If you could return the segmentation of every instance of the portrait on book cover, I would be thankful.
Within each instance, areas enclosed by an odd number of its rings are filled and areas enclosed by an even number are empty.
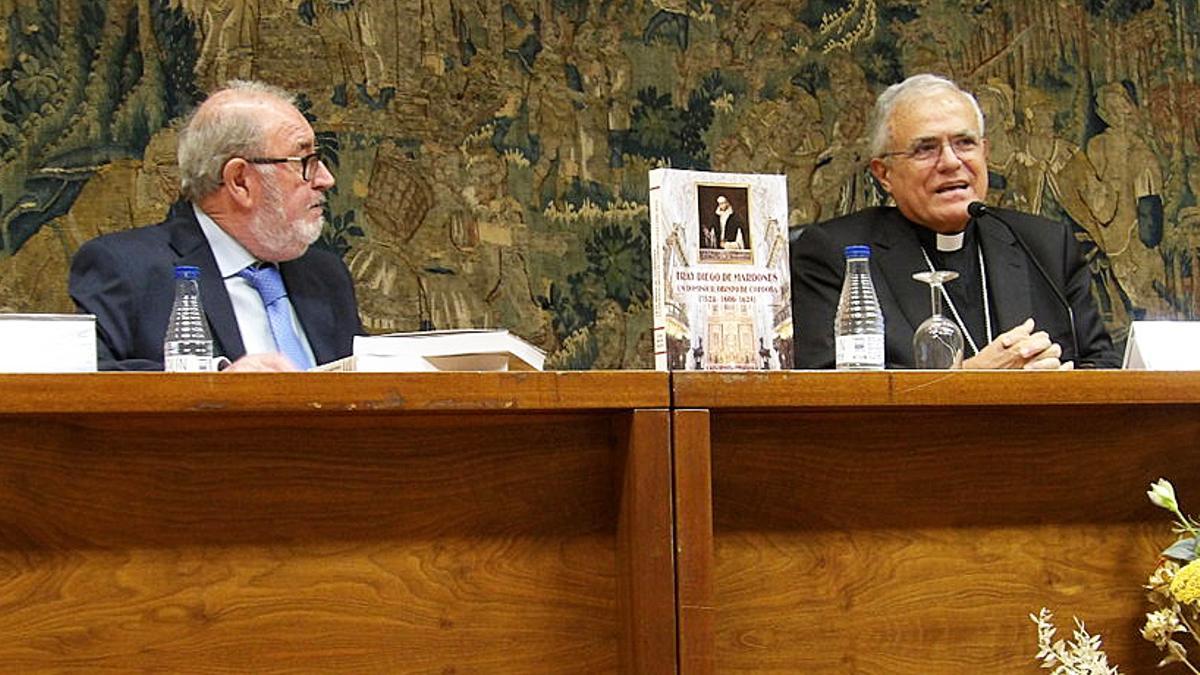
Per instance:
[[[729,173],[660,168],[649,172],[656,368],[664,370],[777,370],[790,361],[792,323],[787,230],[788,207],[786,175]]]
[[[752,243],[750,232],[750,204],[748,187],[743,185],[711,185],[697,184],[697,207],[699,234],[699,261],[704,262],[721,262],[752,263]]]

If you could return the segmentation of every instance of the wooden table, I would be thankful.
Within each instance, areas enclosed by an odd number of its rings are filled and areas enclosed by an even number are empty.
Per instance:
[[[1140,585],[1171,538],[1168,515],[1148,504],[1143,491],[1159,475],[1173,479],[1189,512],[1200,512],[1200,373],[686,373],[594,372],[586,373],[211,375],[122,374],[0,377],[0,661],[6,670],[469,672],[1032,673],[1035,632],[1026,615],[1048,605],[1068,632],[1072,613],[1084,618],[1125,672],[1149,672],[1160,655],[1137,635],[1145,608]]]
[[[6,671],[155,671],[552,672],[675,672],[675,639],[667,374],[650,372],[381,374],[121,374],[0,376],[0,661]]]
[[[1035,673],[1036,629],[1027,616],[1045,606],[1055,611],[1060,637],[1069,637],[1074,614],[1102,636],[1111,660],[1128,673],[1151,673],[1161,655],[1138,635],[1147,608],[1141,588],[1160,551],[1173,541],[1169,514],[1152,506],[1144,495],[1149,483],[1163,475],[1175,483],[1186,511],[1200,514],[1200,373],[1090,372],[1067,373],[674,373],[673,384],[680,662],[682,673]]]

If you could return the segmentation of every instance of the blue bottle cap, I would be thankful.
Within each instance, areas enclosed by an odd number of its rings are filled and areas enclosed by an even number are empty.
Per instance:
[[[870,258],[870,247],[867,245],[851,245],[845,247],[844,254],[846,259]]]
[[[195,266],[177,265],[175,268],[175,279],[184,279],[195,280],[199,278],[199,268]]]

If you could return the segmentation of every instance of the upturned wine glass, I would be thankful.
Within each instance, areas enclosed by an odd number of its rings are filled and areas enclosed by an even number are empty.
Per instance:
[[[944,283],[957,278],[959,273],[952,271],[930,271],[913,273],[914,280],[929,284],[932,314],[915,331],[913,339],[914,366],[919,369],[949,369],[961,366],[964,349],[964,341],[961,331],[955,322],[945,317],[941,312],[942,287]]]

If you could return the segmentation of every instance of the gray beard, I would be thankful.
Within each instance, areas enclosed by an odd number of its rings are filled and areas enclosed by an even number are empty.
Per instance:
[[[258,256],[271,262],[282,262],[298,258],[304,254],[309,246],[319,238],[325,223],[322,213],[288,222],[284,211],[282,191],[271,175],[264,183],[264,203],[252,219],[252,228],[261,252]]]

